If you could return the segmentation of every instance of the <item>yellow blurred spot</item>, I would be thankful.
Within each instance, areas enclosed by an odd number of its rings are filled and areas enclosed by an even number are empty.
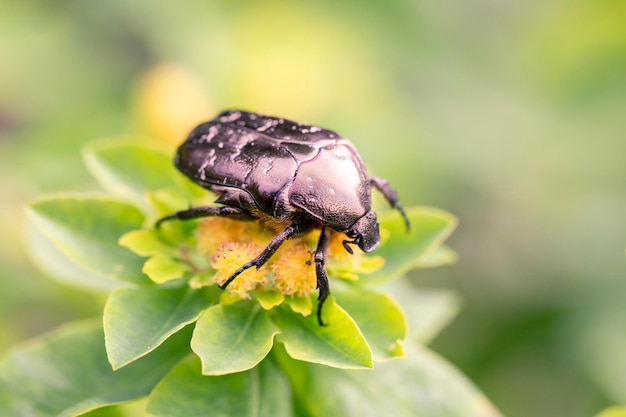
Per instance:
[[[212,119],[216,113],[214,106],[208,101],[206,88],[202,84],[192,73],[174,64],[168,63],[158,65],[149,70],[137,83],[132,105],[135,120],[141,133],[159,140],[164,144],[172,148],[180,144],[197,124]]]
[[[309,6],[287,2],[266,2],[250,3],[242,7],[232,21],[231,54],[245,57],[245,65],[232,65],[225,67],[229,73],[223,75],[225,79],[236,79],[229,91],[237,105],[253,110],[276,115],[284,115],[310,122],[328,113],[337,97],[362,105],[374,102],[379,103],[387,101],[386,85],[368,45],[367,33],[356,35],[347,23],[313,5]]]
[[[615,407],[611,407],[607,409],[606,409],[596,416],[597,417],[626,417],[626,406],[619,406]]]

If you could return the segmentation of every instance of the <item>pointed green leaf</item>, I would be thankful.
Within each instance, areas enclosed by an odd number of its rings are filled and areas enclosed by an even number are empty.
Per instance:
[[[369,275],[362,275],[359,282],[366,283],[378,283],[398,278],[419,264],[420,257],[424,256],[437,249],[456,227],[457,223],[457,218],[444,211],[432,208],[422,207],[413,207],[406,210],[411,223],[411,229],[407,234],[402,218],[395,213],[387,214],[381,217],[381,228],[388,230],[391,235],[387,242],[375,253],[385,258],[385,264],[377,271]]]
[[[191,356],[172,370],[156,387],[150,397],[146,410],[146,417],[192,417],[209,416],[232,417],[250,416],[267,417],[292,417],[291,392],[285,376],[270,361],[264,361],[258,366],[248,371],[219,376],[203,376],[200,371],[201,366],[197,357]]]
[[[128,417],[128,415],[121,410],[119,406],[110,406],[96,409],[81,415],[81,417]]]
[[[136,254],[143,257],[147,257],[159,254],[163,254],[171,256],[175,256],[177,248],[171,246],[160,240],[156,229],[139,229],[128,232],[119,238],[119,245],[129,249]]]
[[[249,301],[237,303],[231,306],[216,305],[208,309],[197,322],[191,343],[192,350],[202,359],[202,373],[206,375],[220,375],[243,371],[254,367],[268,354],[272,347],[274,335],[278,333],[278,329],[269,318],[268,312],[264,310],[255,302]]]
[[[354,260],[343,262],[339,262],[331,260],[327,265],[327,271],[329,275],[335,277],[350,281],[357,281],[362,274],[371,274],[379,270],[385,263],[385,259],[377,255],[365,256],[354,257]]]
[[[369,344],[375,361],[383,361],[404,356],[404,351],[402,341],[406,338],[407,326],[405,316],[401,309],[392,298],[384,294],[357,289],[340,291],[333,291],[337,301],[356,322]]]
[[[158,381],[184,356],[188,354],[188,332],[172,338],[149,355],[121,370],[114,372],[107,361],[104,345],[102,326],[99,320],[66,325],[51,333],[31,341],[13,352],[0,363],[0,415],[15,417],[47,417],[51,416],[70,417],[81,415],[96,408],[120,403],[145,396],[150,393]]]
[[[282,305],[274,309],[276,313],[275,320],[281,330],[280,338],[290,356],[299,360],[318,363],[340,368],[351,369],[372,368],[372,353],[366,340],[353,319],[340,307],[334,302],[334,297],[330,296],[324,304],[324,319],[327,325],[320,326],[314,313],[306,318],[294,312],[288,307]]]
[[[98,181],[104,189],[112,193],[131,198],[136,202],[145,205],[144,192],[148,190],[154,191],[160,188],[177,185],[176,177],[178,174],[174,168],[172,156],[161,150],[135,140],[123,139],[97,141],[86,146],[83,151],[83,159],[90,172]]]
[[[285,299],[284,294],[280,292],[276,291],[268,290],[262,290],[255,292],[255,297],[258,302],[262,308],[266,310],[270,310],[274,307],[281,304]]]
[[[312,314],[314,306],[312,301],[310,297],[304,296],[299,296],[295,296],[287,297],[286,302],[289,306],[293,312],[298,313],[305,317],[306,317]]]
[[[414,267],[419,268],[432,268],[446,265],[450,265],[456,263],[458,259],[457,253],[446,245],[443,245],[432,251],[426,253],[418,258],[415,262]]]
[[[168,289],[153,287],[123,288],[116,290],[110,295],[104,310],[104,325],[106,348],[109,361],[114,369],[118,369],[143,356],[155,349],[173,334],[188,324],[196,320],[209,303],[205,293],[186,288]]]
[[[26,228],[26,240],[28,252],[31,259],[40,270],[52,278],[64,284],[74,286],[81,287],[89,290],[104,291],[108,292],[124,284],[119,281],[91,273],[78,267],[56,248],[38,231],[32,223],[27,223]]]
[[[150,277],[150,279],[156,283],[163,283],[181,278],[189,271],[189,267],[186,265],[165,255],[157,254],[146,261],[142,269],[143,272]]]
[[[141,283],[148,282],[147,278],[141,271],[144,260],[118,245],[118,239],[127,232],[140,227],[144,219],[143,214],[135,207],[124,202],[102,196],[62,195],[39,200],[27,206],[27,214],[37,228],[58,250],[79,267],[95,274],[130,282]]]
[[[302,414],[313,417],[342,416],[376,417],[381,416],[408,417],[420,416],[437,417],[502,417],[479,390],[460,373],[436,354],[426,349],[407,344],[407,358],[377,364],[375,370],[342,370],[315,364],[295,361],[279,349],[275,350],[273,356],[287,375],[294,390],[295,401]]]

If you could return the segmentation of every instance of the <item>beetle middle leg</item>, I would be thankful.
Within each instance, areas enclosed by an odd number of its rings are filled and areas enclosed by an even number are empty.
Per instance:
[[[371,185],[373,186],[382,193],[384,197],[391,206],[393,208],[398,210],[402,216],[404,220],[407,231],[410,230],[410,221],[408,218],[402,205],[399,203],[397,194],[395,190],[390,186],[387,180],[380,178],[375,177],[371,177],[370,180]]]
[[[320,236],[314,257],[316,269],[317,288],[319,292],[318,299],[317,319],[320,326],[324,326],[325,325],[322,320],[322,307],[325,301],[330,294],[330,289],[328,275],[325,268],[326,247],[329,240],[329,231],[327,227],[323,227]]]
[[[223,284],[219,285],[220,289],[225,289],[236,277],[246,270],[254,266],[258,269],[265,264],[284,242],[289,239],[309,230],[311,225],[294,224],[289,226],[276,236],[274,238],[263,251],[257,257],[243,265],[234,272]]]
[[[163,222],[175,219],[186,220],[212,216],[217,216],[230,218],[236,220],[252,220],[253,218],[243,210],[239,208],[226,206],[222,207],[215,207],[205,206],[203,207],[197,207],[177,212],[162,218],[157,221],[156,225],[157,229]]]

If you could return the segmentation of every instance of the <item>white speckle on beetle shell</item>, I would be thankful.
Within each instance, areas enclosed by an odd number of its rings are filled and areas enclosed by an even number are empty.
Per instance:
[[[210,161],[209,160],[205,160],[198,170],[199,175],[202,180],[206,180],[206,175],[205,171],[208,166],[210,165]]]
[[[272,170],[273,166],[273,160],[271,159],[270,158],[267,162],[267,166],[263,169],[262,173],[265,174]]]
[[[333,195],[336,193],[334,189],[333,188],[329,188],[329,192]]]
[[[224,143],[222,142],[221,141],[218,145],[218,148],[222,149],[224,147]]]
[[[308,130],[312,133],[315,133],[321,131],[322,129],[318,127],[314,126],[313,126]]]
[[[263,132],[268,129],[276,125],[275,121],[269,120],[265,122],[263,126],[261,126],[258,128],[257,129],[258,132]]]
[[[211,126],[209,129],[209,130],[208,134],[204,135],[203,136],[202,138],[204,142],[211,142],[211,141],[219,132],[219,128],[216,126]]]
[[[222,122],[231,122],[237,120],[241,117],[241,112],[237,112],[239,111],[235,112],[234,112],[228,115],[222,116],[219,120]]]

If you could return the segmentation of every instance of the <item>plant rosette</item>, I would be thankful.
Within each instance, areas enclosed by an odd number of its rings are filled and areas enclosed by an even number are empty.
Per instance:
[[[312,251],[320,230],[284,243],[264,266],[243,271],[224,291],[218,287],[235,270],[261,252],[274,235],[257,223],[215,218],[167,222],[156,228],[155,221],[176,211],[212,203],[214,196],[175,171],[169,153],[140,141],[108,140],[91,143],[82,153],[88,169],[108,194],[62,194],[38,199],[26,208],[33,226],[30,248],[36,263],[52,276],[72,285],[111,290],[104,309],[103,326],[88,321],[45,336],[29,348],[9,356],[0,366],[0,382],[12,380],[6,403],[11,415],[27,415],[16,412],[32,388],[45,383],[19,371],[16,354],[52,359],[58,368],[54,373],[71,386],[79,369],[97,364],[98,376],[75,391],[75,398],[53,384],[42,398],[61,398],[53,407],[59,415],[77,415],[97,408],[148,396],[147,415],[205,415],[206,410],[222,410],[224,415],[241,415],[253,408],[265,415],[288,415],[296,409],[306,415],[349,415],[349,396],[338,402],[323,380],[332,377],[347,390],[351,380],[356,390],[366,379],[381,398],[361,401],[368,411],[398,409],[384,393],[407,391],[390,385],[392,380],[411,382],[420,374],[427,385],[442,377],[459,390],[458,398],[441,409],[459,408],[459,415],[498,415],[480,393],[424,347],[404,346],[410,326],[413,340],[428,341],[454,313],[456,303],[448,297],[431,297],[405,284],[398,298],[413,297],[408,316],[389,293],[390,283],[415,268],[451,264],[457,257],[443,243],[457,225],[456,217],[435,208],[415,207],[406,210],[413,227],[406,233],[403,220],[395,211],[380,209],[382,245],[372,254],[346,252],[337,233],[329,246],[327,267],[332,292],[323,309],[325,326],[319,326],[315,314],[317,291]],[[401,405],[406,411],[397,415],[411,415],[429,402],[420,403],[418,396]],[[375,362],[381,364],[358,384],[350,370],[371,369]],[[77,364],[69,364],[73,352],[85,346]],[[326,397],[314,400],[306,387]],[[132,390],[119,388],[132,385],[128,378],[136,380]],[[97,347],[103,332],[104,348]],[[65,353],[59,346],[72,343]],[[16,392],[14,381],[22,381]],[[253,397],[242,394],[253,389]]]

